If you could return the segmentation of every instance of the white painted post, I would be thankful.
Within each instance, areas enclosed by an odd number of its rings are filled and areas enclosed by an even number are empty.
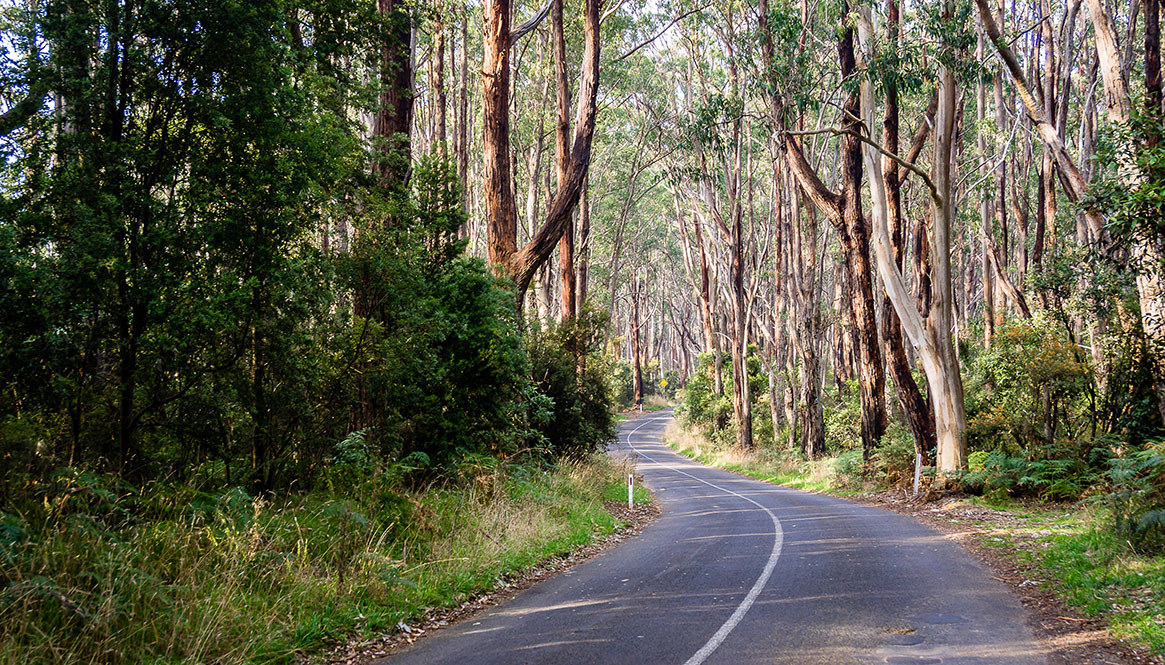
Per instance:
[[[628,488],[628,508],[633,510],[633,498],[634,478],[634,474],[628,474],[628,480],[627,478]]]
[[[916,497],[919,492],[922,454],[916,453],[913,489],[913,493]]]

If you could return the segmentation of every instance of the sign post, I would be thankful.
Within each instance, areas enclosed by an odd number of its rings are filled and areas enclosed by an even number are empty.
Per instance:
[[[920,453],[916,453],[913,489],[913,494],[917,497],[919,491],[922,455]]]
[[[633,510],[633,498],[634,478],[634,474],[628,474],[627,480],[628,494],[628,508]]]

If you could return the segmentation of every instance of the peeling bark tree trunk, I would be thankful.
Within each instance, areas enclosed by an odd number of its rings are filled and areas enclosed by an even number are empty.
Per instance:
[[[887,361],[902,408],[914,440],[916,451],[928,465],[935,443],[934,425],[930,403],[923,396],[914,378],[906,352],[901,323],[888,293],[883,298],[883,337],[886,347]],[[900,272],[905,268],[905,232],[902,216],[901,190],[902,176],[898,163],[887,157],[882,160],[884,185],[887,197],[887,218],[893,260]],[[883,125],[883,146],[887,153],[897,155],[900,149],[898,91],[896,83],[891,77],[885,83],[886,103]],[[896,49],[899,38],[899,13],[897,0],[886,0],[888,41]],[[934,116],[933,104],[920,126],[925,131]],[[923,130],[916,142],[919,150],[926,134]]]
[[[935,351],[928,374],[929,382],[938,395],[934,399],[937,450],[936,461],[939,472],[952,473],[966,468],[966,420],[963,389],[958,360],[952,338],[952,279],[950,259],[952,230],[953,226],[951,157],[955,135],[955,108],[956,94],[954,73],[944,67],[939,72],[939,103],[935,126],[932,177],[938,191],[932,202],[933,219],[932,244],[934,287],[931,316],[927,320],[927,328]]]
[[[578,244],[576,258],[576,280],[575,310],[577,314],[586,302],[587,295],[589,274],[590,233],[591,229],[588,182],[589,176],[584,182],[580,195],[578,220],[579,218]]]
[[[633,386],[634,404],[640,408],[643,403],[643,387],[641,353],[641,319],[640,315],[641,303],[640,282],[638,276],[633,280],[632,291],[632,334],[631,347],[633,363]]]
[[[513,179],[510,154],[509,122],[511,23],[511,0],[486,0],[484,4],[483,113],[483,183],[488,240],[488,259],[497,272],[513,279],[520,299],[538,268],[546,261],[566,230],[578,201],[589,166],[597,109],[600,45],[599,22],[599,0],[585,0],[583,66],[573,142],[565,179],[550,202],[545,220],[525,246],[518,248],[515,209],[512,188]]]
[[[444,0],[438,0],[434,10],[434,23],[433,27],[435,44],[434,50],[433,83],[433,93],[435,97],[435,130],[434,141],[439,155],[443,158],[447,156],[447,98],[445,80],[445,59],[446,45]]]
[[[934,280],[931,298],[925,319],[916,308],[899,268],[894,261],[886,218],[887,202],[877,150],[867,145],[863,150],[867,168],[871,173],[871,196],[874,221],[874,248],[882,281],[907,335],[918,353],[931,388],[937,447],[937,467],[941,473],[950,473],[966,468],[965,414],[961,376],[951,336],[953,313],[952,301],[951,238],[952,219],[950,166],[955,132],[955,85],[953,73],[944,67],[939,72],[938,102],[934,134],[934,155],[930,180],[932,205],[931,260]],[[867,125],[872,125],[872,90],[869,82],[862,82],[861,89]],[[866,48],[871,43],[868,18],[859,23]]]
[[[401,0],[378,0],[378,12],[389,23],[389,31],[381,50],[380,93],[378,109],[373,128],[373,135],[377,150],[377,158],[373,166],[374,174],[379,178],[381,186],[391,191],[403,189],[407,184],[410,161],[410,137],[413,113],[411,36],[411,22],[407,11],[401,7]]]
[[[563,0],[552,0],[551,11],[551,28],[556,86],[557,117],[555,134],[556,170],[556,186],[561,191],[565,186],[569,171],[570,150],[569,142],[570,124],[569,116],[570,94],[567,72],[566,51],[563,20]],[[567,321],[577,315],[576,295],[575,248],[573,211],[570,212],[559,244],[560,262],[561,302],[560,321]]]
[[[995,321],[995,288],[990,258],[990,240],[993,234],[992,223],[992,203],[989,196],[981,193],[980,206],[980,274],[983,303],[983,340],[985,348],[990,349],[993,341]],[[977,157],[981,164],[987,164],[987,138],[984,131],[986,120],[986,85],[983,75],[979,75],[976,82],[976,115],[977,123],[976,140]],[[980,62],[985,58],[985,46],[982,34],[979,35],[976,56]]]

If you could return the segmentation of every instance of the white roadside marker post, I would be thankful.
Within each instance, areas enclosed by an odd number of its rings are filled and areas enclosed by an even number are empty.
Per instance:
[[[633,474],[628,474],[627,484],[628,488],[628,506],[629,510],[633,508],[633,498],[634,476]]]
[[[916,453],[913,488],[913,492],[914,496],[918,496],[919,490],[922,454]]]

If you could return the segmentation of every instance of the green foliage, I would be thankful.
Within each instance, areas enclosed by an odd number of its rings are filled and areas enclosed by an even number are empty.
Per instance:
[[[1041,447],[1032,451],[1029,457],[1010,456],[999,450],[973,452],[969,461],[969,472],[963,476],[963,483],[969,488],[991,497],[1012,496],[1033,496],[1048,501],[1076,500],[1104,482],[1102,468],[1108,457],[1108,448],[1101,446],[1078,448],[1054,447]]]
[[[1042,317],[1029,320],[1010,319],[997,329],[992,348],[978,353],[971,359],[966,381],[966,404],[968,419],[968,437],[971,447],[987,449],[1001,445],[999,438],[1003,435],[1021,451],[1062,441],[1075,441],[1086,435],[1090,411],[1091,369],[1079,348],[1070,342],[1052,321]]]
[[[837,487],[859,487],[865,471],[865,464],[862,451],[860,447],[846,449],[837,454],[832,460],[831,468]]]
[[[1111,513],[1113,532],[1123,541],[1138,549],[1151,551],[1159,555],[1165,548],[1165,442],[1156,441],[1139,450],[1128,451],[1125,455],[1113,458],[1108,475],[1112,484],[1112,490],[1105,498]]]
[[[407,152],[388,156],[410,176],[390,183],[375,179],[361,114],[377,107],[380,45],[406,13],[381,18],[374,4],[356,0],[298,3],[276,0],[236,3],[184,0],[161,7],[148,3],[34,3],[2,10],[0,77],[15,95],[33,99],[5,119],[0,150],[0,448],[2,497],[27,498],[63,483],[53,469],[72,468],[79,474],[113,472],[140,490],[151,477],[213,489],[246,484],[255,495],[349,485],[386,473],[413,483],[452,470],[469,472],[525,450],[578,456],[609,439],[611,430],[599,365],[577,378],[563,354],[589,355],[593,337],[568,332],[526,347],[511,285],[494,277],[482,261],[465,257],[463,193],[451,164],[427,157],[410,166]]]
[[[729,446],[735,442],[736,434],[732,398],[734,369],[731,358],[726,356],[722,357],[721,379],[724,390],[723,394],[716,394],[714,381],[715,363],[712,354],[701,354],[699,358],[699,370],[689,377],[686,387],[680,391],[681,401],[676,413],[687,426],[694,427],[709,441],[721,446]],[[752,403],[754,443],[772,442],[772,426],[768,405],[763,401],[767,396],[768,379],[755,348],[751,347],[747,358],[748,378]]]
[[[1103,526],[1103,514],[1074,513],[1056,536],[1051,537],[1035,560],[1049,579],[1053,580],[1070,603],[1080,608],[1089,616],[1103,616],[1114,634],[1124,640],[1141,642],[1158,654],[1165,650],[1165,631],[1159,619],[1165,612],[1165,562],[1159,554],[1129,552],[1128,541]]]
[[[358,318],[348,335],[362,370],[362,399],[378,407],[364,418],[383,454],[403,457],[419,451],[442,467],[474,453],[510,454],[528,445],[527,432],[513,426],[524,418],[529,366],[522,345],[512,291],[491,275],[480,260],[463,257],[456,231],[462,220],[459,201],[445,194],[451,186],[448,165],[428,162],[421,165],[414,176],[414,199],[392,202],[392,222],[373,229],[361,238],[345,269],[359,298],[365,298],[367,318]]]
[[[550,400],[548,419],[538,428],[546,443],[549,453],[556,457],[579,459],[590,456],[597,449],[602,449],[615,438],[615,426],[605,364],[600,353],[607,321],[606,314],[590,308],[584,308],[580,315],[562,324],[553,324],[545,331],[531,331],[526,338],[534,386]]]
[[[612,358],[607,368],[608,388],[615,404],[623,408],[631,408],[634,404],[633,366],[628,360]]]
[[[399,621],[412,622],[427,607],[457,605],[469,594],[490,588],[498,578],[575,547],[616,526],[601,502],[622,488],[625,470],[601,458],[559,467],[506,467],[482,476],[410,489],[397,465],[367,466],[375,457],[359,435],[340,444],[328,467],[347,470],[329,477],[352,484],[274,502],[237,487],[208,492],[183,484],[157,483],[137,492],[114,475],[64,471],[38,498],[0,512],[0,663],[154,663],[163,662],[292,663],[352,635],[369,636],[386,633]]]
[[[851,380],[846,382],[840,398],[826,400],[823,410],[827,454],[835,454],[855,448],[861,448],[861,416],[860,397],[856,381]]]
[[[1165,136],[1161,128],[1161,118],[1146,110],[1144,104],[1135,102],[1130,106],[1133,114],[1128,125],[1120,127],[1105,126],[1096,161],[1102,167],[1096,185],[1092,190],[1092,198],[1083,204],[1111,212],[1109,229],[1118,237],[1128,241],[1138,238],[1158,243],[1165,232],[1165,178]],[[1122,164],[1135,169],[1139,174],[1136,186],[1128,187],[1127,174],[1121,172]],[[1141,270],[1153,267],[1135,266]]]
[[[893,487],[910,485],[913,481],[915,458],[915,452],[913,436],[905,426],[897,422],[892,422],[871,455],[870,468],[873,474],[873,479],[882,484]]]
[[[294,49],[285,3],[273,0],[249,3],[180,2],[163,12],[152,5],[48,3],[22,14],[6,13],[5,35],[32,34],[42,46],[17,53],[25,57],[20,84],[30,93],[47,85],[60,93],[55,110],[42,106],[7,136],[0,166],[0,306],[7,313],[0,322],[0,412],[6,457],[35,478],[62,464],[120,470],[126,477],[145,478],[165,470],[184,471],[212,458],[223,462],[226,473],[249,452],[256,451],[255,482],[265,487],[295,466],[311,467],[344,425],[343,409],[314,407],[331,403],[343,359],[333,354],[335,286],[331,262],[312,242],[321,218],[330,218],[343,208],[329,192],[349,188],[363,168],[363,150],[346,106],[360,103],[367,90],[347,73],[323,67],[333,57],[361,58],[359,43],[326,42],[333,21],[376,31],[374,11],[355,3],[328,3],[305,19],[318,34],[312,49]]]
[[[735,434],[731,424],[733,413],[731,390],[732,375],[727,359],[720,371],[725,391],[719,394],[716,392],[714,379],[715,365],[712,354],[700,354],[699,359],[699,370],[689,377],[688,383],[682,394],[682,400],[678,413],[686,425],[697,428],[705,438],[717,445],[728,445],[735,441]]]

